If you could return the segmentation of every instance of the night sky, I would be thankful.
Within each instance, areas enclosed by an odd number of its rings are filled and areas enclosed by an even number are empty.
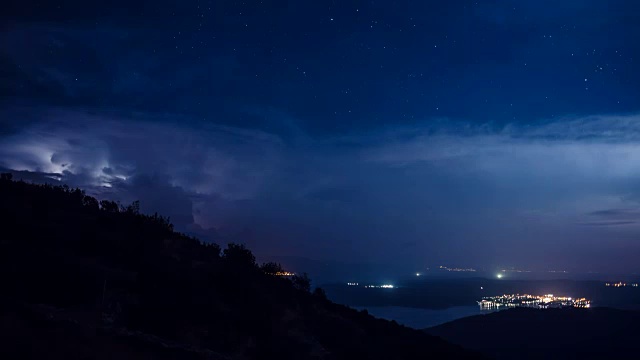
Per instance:
[[[10,0],[0,13],[0,166],[27,180],[76,185],[99,197],[129,202],[140,199],[142,211],[168,214],[178,229],[212,242],[245,242],[261,260],[278,255],[348,263],[369,263],[418,269],[440,265],[494,268],[508,266],[533,270],[640,272],[640,29],[640,1],[633,0],[269,1],[54,1]]]

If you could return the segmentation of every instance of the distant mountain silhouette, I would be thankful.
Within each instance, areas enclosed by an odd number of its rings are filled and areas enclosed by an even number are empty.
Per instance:
[[[231,244],[223,250],[216,244],[204,244],[192,237],[174,232],[169,219],[156,214],[151,216],[140,214],[138,202],[125,206],[107,200],[99,201],[80,190],[61,186],[39,185],[13,181],[10,175],[4,173],[0,179],[0,216],[2,227],[0,246],[0,358],[8,359],[376,359],[477,358],[481,356],[440,339],[329,301],[320,288],[310,292],[310,280],[306,276],[288,277],[270,275],[281,270],[277,264],[258,266],[252,253],[242,245]]]
[[[484,315],[478,315],[457,320],[424,330],[430,334],[440,336],[449,341],[481,352],[497,359],[635,359],[640,358],[640,312],[619,310],[608,308],[576,309],[548,309],[544,310],[517,308]]]

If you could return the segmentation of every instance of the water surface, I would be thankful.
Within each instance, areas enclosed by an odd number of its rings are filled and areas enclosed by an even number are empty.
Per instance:
[[[474,315],[490,313],[492,311],[480,310],[479,306],[474,305],[472,306],[459,306],[436,310],[394,306],[368,307],[354,307],[359,310],[365,309],[372,315],[376,317],[395,321],[406,326],[418,329],[422,329],[438,325],[461,318]]]

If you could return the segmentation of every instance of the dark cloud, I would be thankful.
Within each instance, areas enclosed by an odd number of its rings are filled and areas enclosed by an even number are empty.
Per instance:
[[[607,209],[592,211],[588,215],[597,220],[583,223],[583,225],[596,226],[615,226],[636,224],[640,219],[640,209],[636,208],[616,208],[614,209]]]
[[[606,209],[594,211],[588,214],[590,215],[607,218],[625,217],[632,216],[636,217],[640,215],[640,209]]]
[[[603,221],[599,222],[593,222],[583,223],[580,225],[593,226],[615,226],[628,225],[635,224],[638,222],[634,221]]]
[[[47,173],[28,171],[20,171],[8,168],[0,167],[0,171],[3,173],[11,173],[14,180],[21,180],[40,184],[49,183],[57,184],[61,178],[61,174],[57,173]]]

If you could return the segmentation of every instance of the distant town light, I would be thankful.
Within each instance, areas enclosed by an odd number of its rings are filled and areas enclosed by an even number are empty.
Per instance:
[[[439,269],[442,270],[452,272],[476,272],[476,269],[472,268],[450,268],[446,266],[439,266]]]
[[[384,284],[382,285],[366,285],[363,287],[368,288],[382,288],[391,289],[395,288],[394,285],[388,284]]]
[[[420,276],[422,275],[418,272],[417,274],[416,272],[416,276]]]
[[[278,276],[283,276],[288,277],[293,276],[296,274],[294,273],[285,271],[283,272],[277,272],[272,274]]]
[[[480,310],[489,309],[496,309],[505,308],[524,307],[544,309],[553,308],[564,308],[568,307],[583,308],[590,308],[590,300],[583,298],[579,298],[556,296],[552,294],[539,295],[519,294],[505,294],[498,296],[482,297],[481,301],[476,302],[480,305]]]
[[[498,279],[500,279],[504,276],[502,274],[498,274],[496,275]]]

